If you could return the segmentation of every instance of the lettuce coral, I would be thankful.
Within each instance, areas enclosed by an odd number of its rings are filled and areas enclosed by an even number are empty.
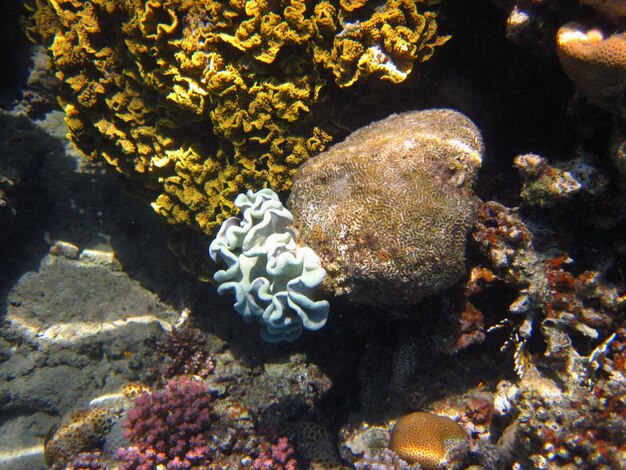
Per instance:
[[[136,192],[149,199],[154,210],[175,226],[188,226],[211,236],[233,210],[233,197],[248,187],[271,187],[279,191],[288,189],[297,166],[326,147],[336,129],[333,119],[345,104],[335,98],[341,89],[371,77],[396,82],[404,80],[415,62],[426,61],[447,38],[437,34],[435,16],[426,0],[389,0],[381,5],[365,2],[357,9],[345,8],[346,1],[262,0],[199,1],[181,0],[27,0],[33,12],[29,34],[49,47],[57,77],[64,83],[59,99],[65,110],[70,137],[77,147],[90,158],[101,158],[130,178]]]
[[[287,227],[293,220],[292,214],[284,207],[275,193],[269,189],[263,189],[255,193],[240,194],[235,201],[235,205],[242,210],[242,219],[231,217],[225,221],[208,250],[213,261],[223,261],[228,269],[218,271],[214,276],[220,295],[231,289],[236,297],[235,308],[246,321],[258,321],[263,323],[262,337],[269,342],[298,339],[303,329],[316,330],[325,325],[330,305],[325,300],[315,301],[312,297],[315,288],[320,285],[326,275],[316,254],[309,248],[296,245],[294,232]]]

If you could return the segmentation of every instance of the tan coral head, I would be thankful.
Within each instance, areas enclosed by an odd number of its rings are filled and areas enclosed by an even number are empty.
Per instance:
[[[391,432],[389,448],[409,463],[416,463],[427,469],[454,469],[462,465],[469,450],[469,439],[461,426],[449,418],[426,412],[413,412],[398,419]]]
[[[583,94],[593,103],[605,109],[626,116],[626,110],[620,105],[626,89],[626,34],[622,33],[613,35],[605,38],[602,32],[597,29],[586,30],[582,25],[575,23],[567,23],[557,31],[557,50],[559,58],[565,72]]]

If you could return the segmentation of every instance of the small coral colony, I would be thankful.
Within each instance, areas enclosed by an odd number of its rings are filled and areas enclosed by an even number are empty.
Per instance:
[[[504,0],[475,2],[501,22],[489,34],[554,68],[568,88],[562,110],[547,110],[568,125],[569,137],[559,148],[576,150],[544,156],[527,147],[520,155],[497,155],[474,122],[495,122],[464,110],[391,108],[391,116],[365,119],[377,96],[392,104],[440,71],[435,64],[466,27],[449,0],[204,1],[167,0],[30,0],[27,34],[49,50],[71,141],[88,157],[112,165],[174,230],[170,242],[183,267],[235,299],[234,308],[245,321],[259,324],[264,341],[282,344],[325,335],[336,307],[408,330],[393,341],[370,338],[358,364],[359,404],[337,418],[316,406],[332,386],[308,369],[315,392],[286,391],[311,402],[306,419],[278,413],[243,398],[267,392],[259,382],[237,395],[227,392],[235,366],[204,350],[205,334],[188,326],[168,333],[158,348],[165,360],[159,382],[151,387],[129,384],[106,406],[96,406],[68,415],[46,441],[46,463],[52,468],[240,468],[263,469],[623,468],[626,464],[626,322],[625,318],[626,224],[626,2],[619,0]],[[482,382],[457,382],[444,391],[442,376],[463,375],[459,365],[490,342],[502,347],[505,366]],[[372,370],[389,371],[382,385]]]

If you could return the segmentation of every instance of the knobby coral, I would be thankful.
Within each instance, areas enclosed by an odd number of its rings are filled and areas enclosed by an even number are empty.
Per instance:
[[[39,38],[50,50],[57,76],[64,83],[61,98],[71,139],[90,158],[101,158],[132,179],[136,191],[151,201],[153,208],[171,224],[188,226],[212,235],[232,210],[234,196],[248,187],[271,187],[278,191],[288,189],[295,169],[309,157],[324,149],[336,127],[331,122],[343,106],[336,98],[340,89],[365,80],[370,76],[395,82],[403,80],[416,62],[426,61],[447,38],[437,34],[436,19],[426,0],[389,0],[380,7],[370,2],[353,11],[341,7],[339,1],[306,2],[302,0],[215,1],[164,0],[134,1],[111,0],[27,0],[34,10],[30,36]]]
[[[234,204],[242,210],[242,219],[232,217],[226,220],[209,248],[209,254],[214,261],[220,260],[226,264],[227,269],[218,271],[214,277],[220,294],[232,289],[236,299],[235,308],[246,321],[258,321],[263,324],[262,335],[265,340],[273,342],[284,340],[294,340],[300,336],[303,328],[315,331],[325,325],[330,305],[324,300],[313,300],[314,289],[320,285],[326,275],[317,255],[310,248],[296,245],[295,233],[288,226],[293,220],[291,213],[284,207],[275,193],[268,188],[254,193],[250,191],[237,197]]]

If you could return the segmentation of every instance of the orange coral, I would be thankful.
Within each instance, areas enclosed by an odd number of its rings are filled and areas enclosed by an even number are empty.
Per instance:
[[[601,31],[594,29],[586,31],[581,25],[574,23],[568,23],[560,28],[557,34],[557,47],[558,55],[564,70],[579,90],[585,94],[592,103],[606,109],[626,116],[626,110],[620,108],[618,103],[626,90],[626,33],[621,33],[605,38]]]
[[[355,10],[361,7],[367,3],[367,0],[340,0],[340,4],[343,9],[348,12],[350,12]]]
[[[392,429],[390,439],[390,448],[406,461],[412,463],[417,463],[426,469],[449,468],[456,468],[463,460],[469,449],[469,440],[462,427],[457,423],[449,418],[426,412],[414,412],[399,418]]]

